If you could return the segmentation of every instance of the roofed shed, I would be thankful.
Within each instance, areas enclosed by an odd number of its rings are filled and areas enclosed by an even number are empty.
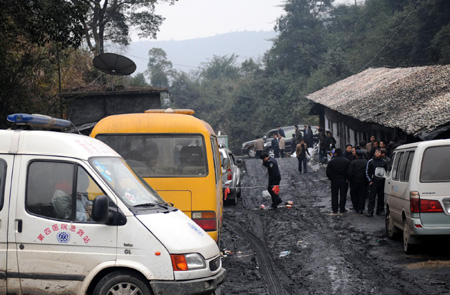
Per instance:
[[[408,135],[424,140],[447,137],[450,129],[450,65],[443,66],[429,66],[402,68],[370,68],[360,73],[347,78],[306,96],[310,100],[340,114],[350,117],[364,123],[375,124],[394,129],[399,129]]]

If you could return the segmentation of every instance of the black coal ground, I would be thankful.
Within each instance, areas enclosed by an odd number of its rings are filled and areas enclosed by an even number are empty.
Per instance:
[[[404,255],[401,240],[389,240],[385,234],[383,216],[367,217],[354,212],[348,197],[347,206],[348,212],[339,216],[330,216],[331,206],[329,182],[325,174],[325,166],[310,163],[308,174],[297,173],[297,160],[293,158],[278,159],[282,176],[280,197],[285,201],[293,201],[292,209],[282,208],[275,210],[259,210],[260,205],[270,206],[270,198],[264,191],[267,184],[267,173],[260,160],[246,158],[241,168],[244,172],[241,198],[236,206],[224,206],[223,232],[220,247],[224,255],[223,263],[228,273],[227,280],[222,284],[220,294],[381,294],[385,295],[402,294],[450,294],[450,251],[448,239],[441,238],[426,242],[415,255]]]

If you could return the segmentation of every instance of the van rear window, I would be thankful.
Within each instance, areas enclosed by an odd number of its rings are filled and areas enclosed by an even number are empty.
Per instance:
[[[430,147],[425,150],[423,157],[420,175],[421,182],[450,182],[450,146],[439,146],[435,147]]]
[[[122,156],[138,175],[145,178],[158,177],[202,177],[208,175],[206,152],[203,135],[193,134],[100,134],[95,137],[107,144]]]

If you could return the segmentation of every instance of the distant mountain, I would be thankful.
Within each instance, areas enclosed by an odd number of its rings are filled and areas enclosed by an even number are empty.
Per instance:
[[[144,41],[132,42],[124,54],[135,62],[137,66],[135,73],[142,73],[147,69],[148,51],[152,48],[161,48],[167,53],[168,59],[172,62],[175,69],[186,72],[193,70],[202,64],[211,60],[214,55],[221,56],[235,54],[239,57],[237,62],[242,62],[247,59],[252,58],[256,60],[263,57],[264,53],[272,47],[272,39],[276,37],[275,31],[246,32],[236,32],[218,35],[211,37],[178,41]]]

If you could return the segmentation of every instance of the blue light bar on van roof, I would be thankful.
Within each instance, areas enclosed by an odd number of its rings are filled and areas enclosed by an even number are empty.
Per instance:
[[[37,114],[15,113],[17,114],[12,114],[7,116],[7,120],[18,125],[27,125],[44,128],[56,129],[60,129],[69,127],[72,125],[70,121],[62,119],[57,119],[49,116]]]

